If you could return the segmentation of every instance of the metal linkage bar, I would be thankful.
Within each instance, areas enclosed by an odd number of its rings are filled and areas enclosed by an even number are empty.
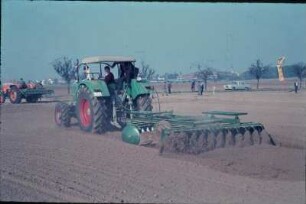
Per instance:
[[[247,115],[247,113],[243,112],[236,112],[220,111],[208,111],[206,112],[201,112],[204,114],[217,115],[230,116],[234,116]]]

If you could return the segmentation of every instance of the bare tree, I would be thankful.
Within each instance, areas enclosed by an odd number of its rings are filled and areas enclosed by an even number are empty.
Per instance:
[[[249,73],[254,76],[257,80],[257,90],[259,87],[259,81],[262,77],[264,74],[265,73],[266,73],[270,66],[269,65],[265,66],[263,66],[263,63],[259,60],[261,59],[257,59],[255,64],[252,64],[249,68]]]
[[[72,63],[72,60],[66,57],[62,57],[62,58],[55,59],[52,63],[52,65],[54,69],[67,83],[68,94],[70,94],[70,86],[71,80],[75,79],[75,71],[76,73],[75,67]],[[75,63],[78,63],[78,59],[77,62]]]
[[[150,65],[144,63],[146,62],[142,61],[141,64],[141,68],[140,73],[139,75],[143,78],[145,78],[149,80],[152,79],[155,73],[155,70],[152,68],[150,68]]]
[[[196,73],[198,79],[199,79],[203,80],[205,85],[205,89],[207,89],[207,81],[210,75],[211,77],[213,74],[213,69],[211,67],[205,66],[199,64],[197,65],[198,71]]]
[[[298,88],[301,88],[302,82],[304,77],[306,77],[306,67],[305,63],[299,62],[301,63],[294,64],[292,67],[293,71],[299,80],[300,82],[299,86],[301,86]]]

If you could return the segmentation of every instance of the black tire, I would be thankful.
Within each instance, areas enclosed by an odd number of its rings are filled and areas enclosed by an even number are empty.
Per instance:
[[[121,106],[120,107],[117,111],[117,120],[121,127],[124,127],[126,125],[128,117],[129,118],[130,118],[130,114],[127,113],[127,109],[128,111],[129,109],[128,101],[123,101]]]
[[[88,132],[99,133],[105,132],[107,129],[107,121],[107,116],[106,107],[105,103],[103,99],[98,99],[89,91],[87,87],[81,87],[78,92],[78,96],[76,105],[76,109],[77,117],[81,130]],[[84,109],[89,108],[86,110]]]
[[[22,95],[19,89],[15,86],[14,86],[10,88],[9,94],[9,98],[11,103],[16,104],[20,103],[22,99]]]
[[[1,92],[0,99],[0,104],[5,103],[5,99],[6,99],[5,95],[2,93]]]
[[[153,108],[152,104],[152,100],[150,96],[151,95],[141,95],[137,97],[136,102],[136,110],[141,111],[152,111]]]
[[[105,119],[110,122],[112,120],[113,112],[113,106],[112,101],[110,97],[104,99],[105,109],[106,107],[105,114],[106,118]]]
[[[38,101],[38,97],[34,96],[28,96],[26,99],[27,102],[30,103],[36,103]]]
[[[71,107],[67,104],[62,102],[58,102],[55,107],[54,118],[56,124],[61,127],[70,127],[71,121]]]

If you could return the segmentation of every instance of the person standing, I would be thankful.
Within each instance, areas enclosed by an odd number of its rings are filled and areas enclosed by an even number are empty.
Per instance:
[[[105,66],[105,67],[104,69],[106,74],[105,75],[104,81],[105,81],[107,85],[112,84],[116,83],[115,82],[113,73],[110,71],[110,67],[109,66]]]
[[[110,70],[110,67],[109,66],[105,66],[104,68],[105,74],[104,80],[109,90],[112,101],[113,102],[115,102],[116,98],[116,88],[115,79],[113,74]]]
[[[23,79],[24,78],[20,78],[19,85],[20,83],[20,89],[26,89],[27,88],[27,84],[26,83]]]
[[[83,69],[84,73],[84,79],[91,80],[90,74],[90,70],[89,66],[85,65],[84,65]]]
[[[197,83],[198,96],[199,95],[201,95],[201,84],[199,80]]]
[[[171,90],[172,86],[171,82],[168,82],[168,93],[171,94]]]
[[[201,82],[200,87],[201,91],[200,89],[200,95],[203,95],[204,87],[204,82]]]
[[[296,94],[298,90],[298,82],[297,80],[294,84],[294,88]]]
[[[191,91],[194,92],[195,90],[195,81],[192,81],[191,86]]]

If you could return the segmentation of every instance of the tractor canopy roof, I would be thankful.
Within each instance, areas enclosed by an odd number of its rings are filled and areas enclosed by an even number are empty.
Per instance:
[[[90,57],[84,58],[82,59],[81,64],[91,64],[95,63],[112,62],[133,62],[137,61],[132,57],[120,56],[93,56],[95,57]]]

